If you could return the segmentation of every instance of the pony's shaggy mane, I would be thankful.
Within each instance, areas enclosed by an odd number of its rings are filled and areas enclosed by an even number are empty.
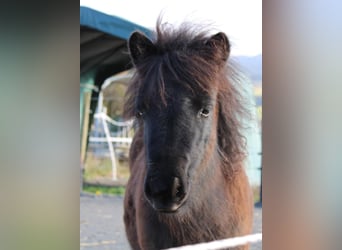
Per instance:
[[[127,89],[124,110],[125,117],[129,119],[135,116],[136,112],[136,101],[139,96],[155,101],[158,105],[167,105],[167,92],[165,88],[165,71],[171,72],[173,78],[189,89],[194,92],[199,91],[211,92],[214,89],[218,94],[218,102],[219,106],[217,150],[222,159],[227,164],[222,164],[224,173],[229,176],[236,168],[240,168],[240,164],[234,164],[244,159],[246,155],[245,144],[245,140],[242,134],[243,127],[242,122],[249,115],[247,110],[244,105],[241,85],[242,81],[239,72],[231,62],[227,63],[222,57],[221,51],[212,47],[204,46],[210,37],[210,33],[208,29],[186,23],[182,24],[179,28],[175,28],[168,24],[162,24],[160,18],[157,23],[156,31],[152,40],[157,52],[148,56],[135,65],[136,71]],[[143,148],[143,127],[141,123],[137,130],[132,145],[131,151],[133,159]],[[150,84],[147,86],[142,86],[144,82]]]

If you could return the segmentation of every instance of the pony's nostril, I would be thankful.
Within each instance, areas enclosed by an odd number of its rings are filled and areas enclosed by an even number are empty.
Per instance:
[[[177,177],[175,177],[173,181],[172,192],[172,196],[176,198],[181,198],[184,194],[183,185],[182,187],[181,182],[179,178]]]
[[[160,181],[150,181],[145,184],[145,194],[149,197],[154,197],[154,198],[158,197],[162,197],[166,195],[168,191],[168,187],[167,186],[164,182]]]

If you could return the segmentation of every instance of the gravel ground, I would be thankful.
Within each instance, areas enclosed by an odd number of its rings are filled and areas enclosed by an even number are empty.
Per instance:
[[[85,194],[81,194],[80,201],[80,250],[126,250],[130,249],[126,239],[123,221],[123,197],[109,197],[101,196],[97,197]],[[253,233],[258,233],[262,232],[262,211],[261,207],[255,207],[255,213]],[[251,244],[250,250],[262,250],[262,242]]]

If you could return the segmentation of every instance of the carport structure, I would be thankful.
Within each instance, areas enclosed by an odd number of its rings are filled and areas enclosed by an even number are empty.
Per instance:
[[[85,158],[85,153],[87,148],[89,127],[93,120],[93,116],[97,105],[96,98],[97,100],[101,88],[106,79],[116,74],[132,68],[127,48],[127,40],[133,31],[138,30],[144,32],[147,36],[151,36],[151,31],[146,28],[116,16],[111,16],[87,7],[80,7],[80,116],[81,146],[81,162],[83,165]]]

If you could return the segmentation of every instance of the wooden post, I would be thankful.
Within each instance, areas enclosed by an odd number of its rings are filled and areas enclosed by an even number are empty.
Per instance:
[[[85,165],[84,164],[86,152],[87,139],[88,135],[89,118],[91,97],[92,92],[91,91],[87,92],[89,91],[83,93],[84,97],[83,110],[83,114],[81,136],[81,164]]]

